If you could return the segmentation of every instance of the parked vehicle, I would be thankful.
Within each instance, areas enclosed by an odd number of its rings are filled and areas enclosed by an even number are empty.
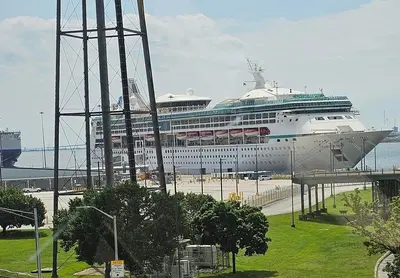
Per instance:
[[[30,188],[23,188],[23,192],[27,193],[40,192],[41,192],[41,189],[39,188],[32,187]]]
[[[259,177],[260,182],[261,181],[266,180],[272,180],[272,176],[267,175],[263,175]]]

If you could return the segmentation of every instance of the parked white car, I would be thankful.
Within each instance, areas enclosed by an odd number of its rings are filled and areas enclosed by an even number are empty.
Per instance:
[[[272,180],[272,176],[264,175],[260,176],[259,175],[259,179],[260,181],[267,180]]]
[[[36,188],[32,187],[30,188],[23,188],[23,192],[28,193],[37,192],[41,192],[41,189],[40,188]]]

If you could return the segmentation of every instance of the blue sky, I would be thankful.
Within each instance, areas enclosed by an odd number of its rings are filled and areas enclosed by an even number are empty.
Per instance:
[[[276,18],[283,17],[289,20],[297,20],[330,14],[358,8],[361,5],[371,2],[371,0],[261,0],[248,0],[244,1],[232,0],[145,0],[146,11],[152,15],[163,16],[173,16],[182,14],[197,13],[202,13],[213,19],[230,18],[242,21],[255,21],[261,18]],[[55,0],[42,0],[38,1],[26,0],[13,0],[2,4],[3,8],[0,11],[0,20],[11,17],[20,16],[35,16],[43,18],[54,18],[55,14]],[[67,5],[70,0],[63,0],[63,4]],[[76,0],[71,1],[76,4]],[[109,0],[105,0],[106,5]]]
[[[156,94],[184,92],[188,88],[193,88],[198,96],[213,97],[213,104],[229,97],[240,97],[244,92],[243,81],[251,79],[248,73],[245,57],[258,61],[265,69],[265,79],[278,81],[281,86],[301,90],[307,85],[308,90],[317,92],[322,87],[326,95],[346,95],[361,112],[361,119],[367,128],[383,126],[383,109],[390,120],[397,117],[400,86],[398,79],[400,72],[400,36],[398,11],[400,7],[400,0],[199,0],[145,0],[146,12],[151,16],[147,17]],[[47,145],[52,145],[54,90],[54,32],[55,0],[15,0],[3,2],[0,11],[0,82],[3,92],[10,92],[0,103],[1,128],[19,129],[25,134],[33,134],[29,141],[24,139],[24,146],[40,146],[41,139],[37,131],[40,126],[39,110],[49,116],[45,123]],[[109,89],[115,100],[120,94],[120,82],[115,78]],[[118,60],[115,55],[117,48],[109,46],[109,61],[115,68],[119,68]],[[18,103],[20,116],[15,118],[15,107],[9,103]],[[144,69],[140,69],[139,79],[144,80]],[[69,69],[65,69],[63,77],[68,80]],[[80,63],[75,76],[81,75]],[[130,7],[133,11],[132,4],[135,0],[127,0]],[[72,62],[76,55],[71,52],[69,56]],[[77,100],[73,104],[76,109],[81,102]],[[126,41],[129,46],[135,45],[134,41]],[[90,57],[95,58],[97,52],[91,52]],[[80,0],[70,0],[76,5]],[[113,1],[105,0],[111,7]],[[98,85],[94,77],[93,87]],[[63,0],[65,6],[71,1]],[[93,21],[94,15],[90,14],[89,18]],[[110,69],[110,79],[114,73]],[[67,66],[64,59],[63,66]]]

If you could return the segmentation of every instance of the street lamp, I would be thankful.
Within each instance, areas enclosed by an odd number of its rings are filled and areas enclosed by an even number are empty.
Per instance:
[[[113,216],[101,210],[96,207],[92,206],[78,206],[77,209],[93,209],[101,213],[107,217],[113,220],[114,232],[114,242],[115,260],[118,260],[118,248],[117,229],[117,220],[115,215]]]
[[[292,218],[291,221],[291,227],[295,228],[294,215],[294,187],[293,183],[294,173],[294,150],[292,151],[290,151],[291,165],[291,207],[292,205],[291,210],[292,208],[291,213]]]
[[[221,158],[219,159],[220,169],[220,187],[221,201],[223,201],[223,190],[222,175],[222,161],[225,160]]]
[[[44,112],[40,112],[39,115],[40,113],[41,121],[42,137],[43,153],[43,164],[44,168],[47,168],[46,161],[46,152],[45,139],[44,126],[44,122],[43,118]]]
[[[236,145],[236,193],[238,196],[239,192],[238,184],[239,182],[239,174],[238,176],[239,168],[239,158],[238,145]]]
[[[255,149],[256,157],[256,195],[259,195],[259,186],[258,171],[258,146],[257,144]]]
[[[36,254],[37,264],[38,278],[42,278],[41,265],[41,257],[39,245],[38,218],[37,212],[37,208],[33,208],[33,213],[24,211],[0,207],[0,211],[8,213],[34,221],[35,233]],[[33,215],[33,218],[28,216],[22,215],[23,213],[31,215]],[[17,213],[22,213],[20,214]]]
[[[3,150],[2,141],[2,132],[0,129],[0,187],[1,187],[3,183],[2,176],[3,158],[2,155]]]
[[[204,192],[203,177],[203,167],[202,154],[203,150],[202,152],[202,148],[201,146],[199,150],[200,152],[200,171],[201,187],[201,194],[205,193]],[[201,143],[201,137],[200,139],[200,145]]]

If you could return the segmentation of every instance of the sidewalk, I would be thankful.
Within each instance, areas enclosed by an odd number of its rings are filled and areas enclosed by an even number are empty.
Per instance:
[[[283,200],[278,201],[263,208],[262,212],[268,216],[289,213],[292,211],[292,205],[290,197]],[[335,187],[335,191],[336,195],[345,192],[353,191],[357,188],[362,189],[363,185],[358,185],[344,186],[340,186]],[[294,211],[298,211],[301,210],[301,195],[296,195],[293,199],[294,207]],[[311,189],[311,195],[312,205],[315,205],[315,189]],[[306,212],[308,212],[308,193],[304,195],[304,199]],[[325,199],[329,197],[331,192],[330,187],[325,187]],[[320,205],[322,200],[322,194],[321,187],[319,187],[318,193],[318,198]],[[367,188],[371,186],[367,184]],[[329,212],[329,207],[328,210]]]
[[[383,270],[387,263],[393,261],[394,257],[393,253],[388,255],[386,254],[379,259],[376,266],[375,275],[376,278],[388,278],[388,274],[384,271]]]

